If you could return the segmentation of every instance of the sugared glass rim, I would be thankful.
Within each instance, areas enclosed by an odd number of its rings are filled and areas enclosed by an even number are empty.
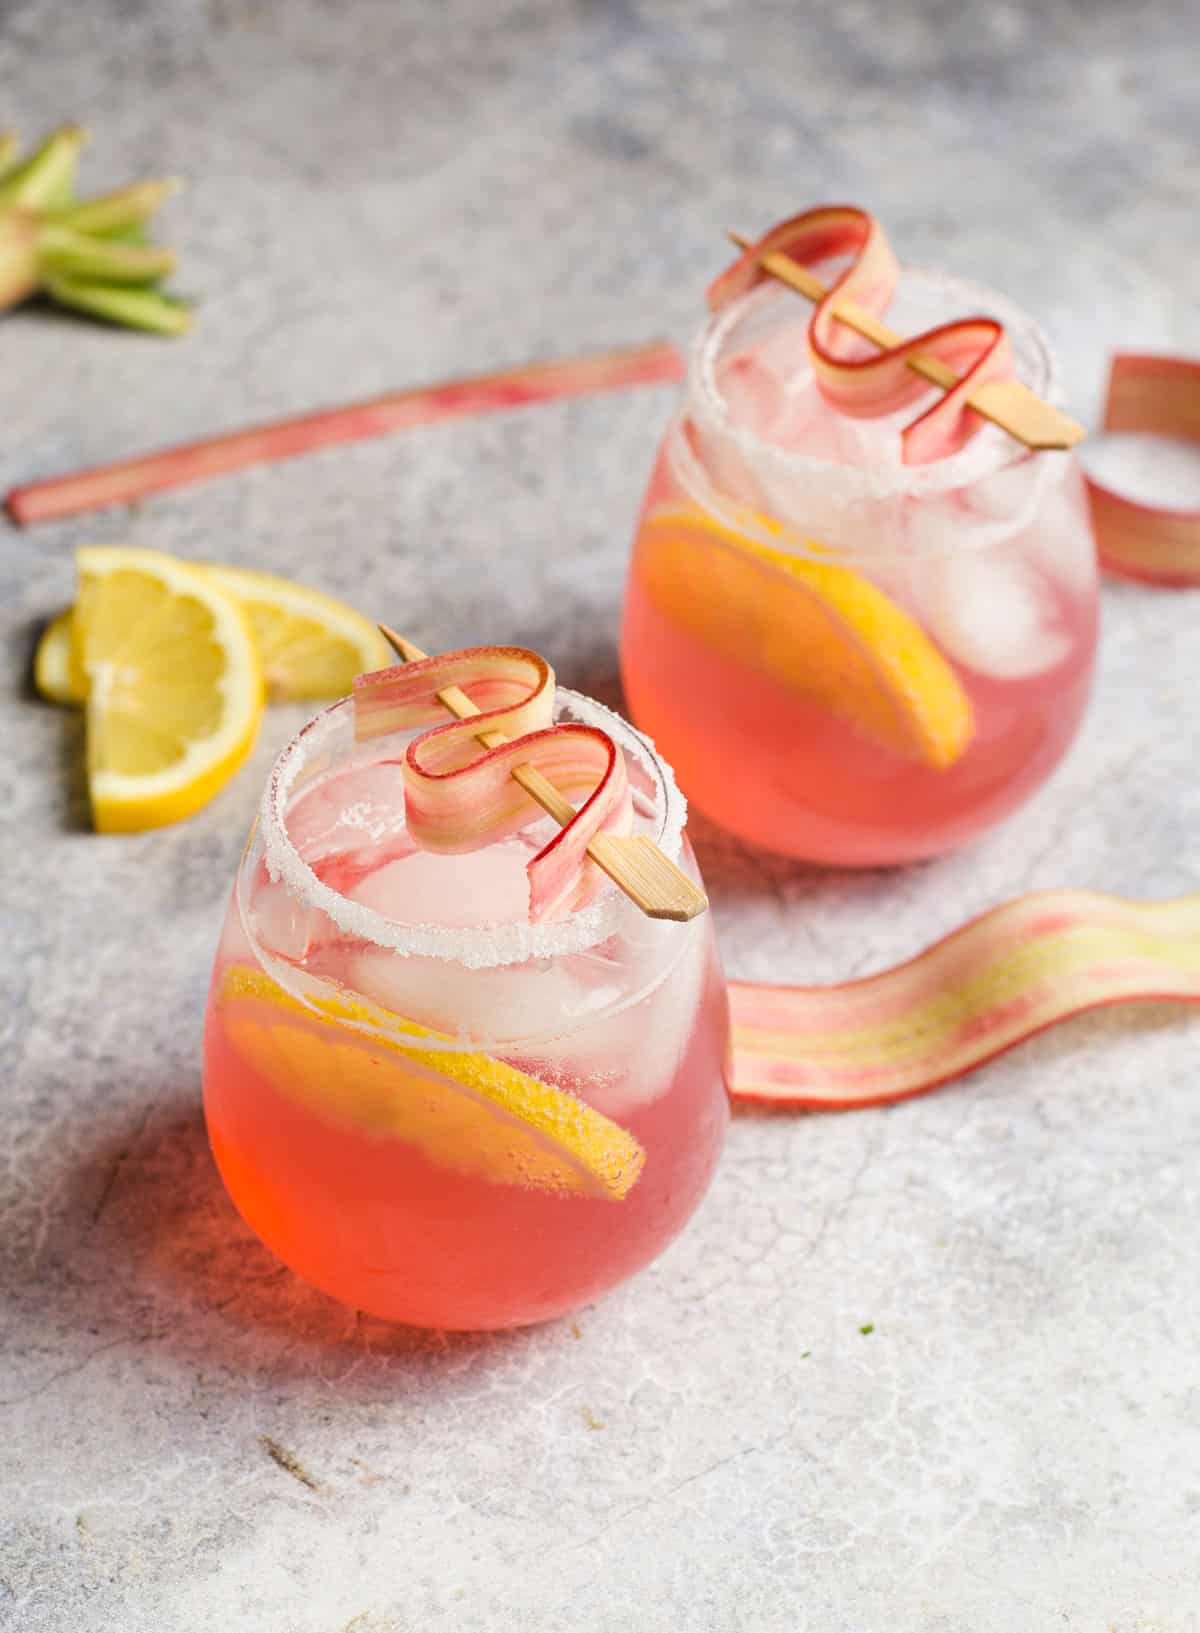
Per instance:
[[[344,698],[312,718],[282,751],[272,767],[260,806],[259,824],[267,870],[272,880],[324,914],[348,936],[396,954],[439,958],[475,970],[579,953],[615,934],[638,909],[611,883],[594,901],[562,920],[538,924],[522,923],[466,928],[401,923],[353,901],[320,880],[293,843],[287,828],[287,810],[298,776],[321,753],[336,754],[353,745],[353,699]],[[555,713],[605,730],[621,750],[639,762],[656,789],[656,825],[652,836],[671,859],[679,857],[688,808],[671,769],[647,738],[605,705],[561,686],[557,691]],[[412,739],[412,732],[373,740],[381,756]]]
[[[1005,432],[987,425],[962,449],[948,458],[922,465],[855,466],[786,449],[738,425],[717,382],[717,367],[724,345],[740,323],[773,305],[791,302],[801,316],[805,310],[793,292],[769,279],[713,315],[696,336],[688,353],[687,412],[732,443],[752,467],[766,465],[786,477],[810,476],[821,482],[826,499],[844,499],[847,505],[874,499],[930,496],[951,491],[1033,455]],[[1062,391],[1057,361],[1045,333],[1020,306],[984,286],[917,266],[904,265],[901,279],[935,286],[945,297],[949,316],[983,315],[995,318],[1005,326],[1023,384],[1051,403],[1061,407]]]

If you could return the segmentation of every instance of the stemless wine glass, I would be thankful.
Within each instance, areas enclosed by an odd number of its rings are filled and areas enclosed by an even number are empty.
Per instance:
[[[645,1266],[676,1234],[701,1200],[719,1155],[728,1115],[723,1075],[728,1010],[708,913],[686,924],[651,922],[612,887],[560,922],[529,924],[525,864],[545,839],[539,825],[464,856],[422,852],[406,830],[401,763],[409,732],[356,743],[349,699],[315,718],[278,759],[238,873],[216,960],[205,1034],[204,1102],[212,1147],[227,1189],[249,1226],[297,1274],[352,1306],[400,1322],[451,1328],[494,1328],[538,1321],[581,1304]],[[643,738],[602,706],[560,689],[557,715],[601,726],[624,752],[634,795],[635,823],[696,878],[695,863],[683,833],[686,809],[670,771]]]
[[[924,405],[876,420],[851,419],[826,402],[815,382],[808,351],[807,308],[784,286],[766,282],[715,314],[693,345],[684,407],[669,428],[649,486],[631,562],[622,634],[622,672],[632,717],[667,753],[689,798],[710,817],[755,844],[802,859],[844,866],[899,863],[945,851],[997,822],[1041,785],[1073,740],[1088,698],[1097,631],[1097,570],[1077,461],[1069,453],[1029,452],[997,427],[986,426],[957,453],[921,466],[901,463],[900,430]],[[902,333],[917,333],[960,316],[988,315],[1005,324],[1020,378],[1040,397],[1057,398],[1056,370],[1044,337],[1028,317],[996,294],[945,277],[906,267],[887,316]]]

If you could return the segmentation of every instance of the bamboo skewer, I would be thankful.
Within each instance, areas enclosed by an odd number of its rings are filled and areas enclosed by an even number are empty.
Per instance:
[[[972,409],[1033,450],[1070,449],[1086,437],[1085,428],[1015,380],[992,380],[977,386],[968,399]],[[771,252],[755,257],[764,271],[816,304],[826,297],[829,288],[811,271],[782,253]],[[844,299],[834,309],[832,316],[883,351],[892,350],[905,339],[855,302]],[[959,384],[962,376],[936,358],[918,354],[905,360],[910,370],[944,391]],[[727,236],[741,251],[754,253],[753,242],[732,231]]]
[[[587,847],[587,855],[649,918],[688,922],[707,909],[708,901],[702,890],[647,835],[624,836],[597,834]],[[510,775],[563,828],[576,817],[576,809],[536,767],[528,763],[513,767]],[[472,718],[482,712],[459,686],[450,686],[437,692],[438,701],[459,720]],[[403,662],[423,660],[426,653],[383,623],[379,630]],[[484,748],[495,748],[512,740],[496,729],[477,732],[476,738]]]

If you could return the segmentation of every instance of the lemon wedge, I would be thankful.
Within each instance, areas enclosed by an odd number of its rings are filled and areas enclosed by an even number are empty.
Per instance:
[[[645,1151],[632,1135],[580,1100],[484,1053],[435,1047],[444,1036],[379,1008],[359,997],[340,993],[316,1000],[319,1014],[287,993],[262,971],[234,964],[224,972],[215,1000],[215,1022],[236,1056],[272,1091],[303,1104],[317,1115],[377,1139],[395,1138],[418,1148],[429,1161],[497,1183],[615,1201],[623,1200],[640,1177]]]
[[[354,609],[322,592],[267,574],[240,568],[213,565],[199,567],[239,602],[249,617],[269,697],[276,701],[336,699],[349,693],[356,674],[388,666],[395,658],[376,627]],[[72,609],[51,620],[37,646],[34,677],[39,693],[54,703],[82,703],[86,696],[86,679],[75,660],[72,627]]]
[[[34,680],[38,692],[50,701],[63,704],[82,703],[86,697],[86,679],[80,668],[73,636],[74,608],[68,608],[51,620],[42,633],[35,653]]]
[[[975,731],[971,701],[956,672],[915,619],[864,576],[836,562],[801,557],[726,527],[701,512],[678,509],[651,514],[638,537],[636,573],[659,609],[714,650],[748,665],[853,724],[864,736],[904,757],[940,770],[950,767],[963,755]],[[766,517],[748,515],[747,522],[768,535],[781,530]]]
[[[250,620],[259,653],[268,694],[272,699],[309,701],[347,696],[357,674],[389,666],[396,661],[377,627],[347,604],[312,588],[271,575],[242,568],[210,565],[203,570],[242,604]]]
[[[213,797],[242,763],[253,743],[263,708],[262,674],[248,619],[239,604],[207,574],[166,554],[133,548],[89,548],[78,551],[79,595],[72,626],[74,655],[87,687],[87,768],[95,827],[102,832],[132,831],[164,825],[189,815]]]

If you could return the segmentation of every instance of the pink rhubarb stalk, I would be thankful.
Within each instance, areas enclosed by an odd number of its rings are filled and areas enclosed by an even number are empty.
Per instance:
[[[663,341],[645,346],[520,367],[430,387],[408,390],[354,405],[325,410],[189,444],[72,475],[24,485],[9,492],[6,503],[13,520],[25,525],[131,502],[150,493],[218,477],[248,467],[299,456],[329,446],[384,436],[416,426],[537,403],[636,386],[673,382],[683,377],[683,362],[676,349]]]

